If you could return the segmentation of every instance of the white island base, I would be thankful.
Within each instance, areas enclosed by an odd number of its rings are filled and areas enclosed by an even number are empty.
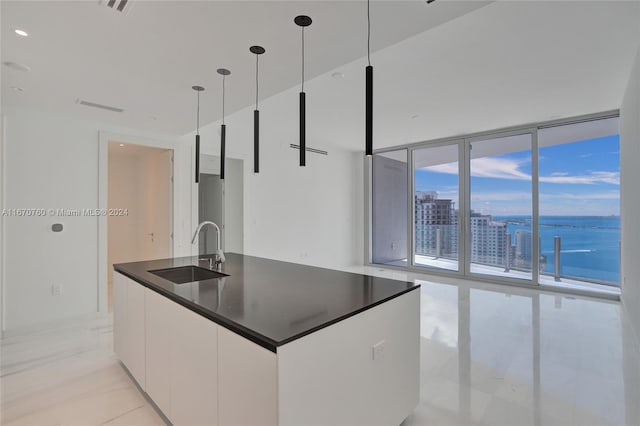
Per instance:
[[[419,289],[413,290],[307,335],[280,346],[273,352],[186,308],[166,297],[116,272],[114,276],[114,340],[115,352],[142,389],[174,425],[335,426],[399,425],[417,406],[419,394]]]

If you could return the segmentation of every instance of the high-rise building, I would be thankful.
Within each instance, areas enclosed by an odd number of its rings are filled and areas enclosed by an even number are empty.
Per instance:
[[[417,191],[415,198],[415,254],[449,258],[457,258],[458,254],[458,217],[454,201],[447,199],[439,199],[436,191]]]
[[[515,231],[515,254],[514,263],[516,267],[523,267],[529,269],[532,267],[532,261],[533,257],[532,252],[532,234],[530,231],[521,229]]]
[[[472,211],[470,219],[471,243],[471,262],[485,264],[489,265],[504,266],[508,248],[506,243],[507,223],[493,221],[491,215],[483,215]]]
[[[458,212],[455,208],[455,203],[449,199],[439,199],[436,191],[417,191],[415,197],[415,253],[421,255],[457,259],[458,255]],[[507,224],[502,222],[494,222],[492,216],[471,212],[470,222],[471,240],[471,262],[489,265],[504,266],[507,252],[512,248],[507,247],[506,237],[507,231]],[[520,238],[524,248],[524,233]],[[531,256],[530,250],[527,254],[529,260]]]

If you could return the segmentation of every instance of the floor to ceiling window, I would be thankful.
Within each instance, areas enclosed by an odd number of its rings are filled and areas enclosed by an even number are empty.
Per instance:
[[[618,117],[606,119],[544,128],[538,131],[539,163],[539,211],[540,217],[539,232],[541,248],[540,282],[559,285],[571,285],[582,282],[590,282],[618,286],[620,278],[620,171]]]
[[[459,269],[458,261],[459,255],[459,187],[459,143],[449,145],[424,148],[413,150],[414,176],[414,261],[416,266],[426,266],[456,271]]]
[[[620,285],[620,246],[619,141],[617,112],[594,115],[444,140],[432,143],[426,142],[379,152],[373,155],[371,177],[371,263],[405,267],[461,276],[481,277],[507,283],[540,284],[601,291]]]
[[[473,273],[531,280],[532,262],[532,176],[531,133],[504,136],[470,140],[469,144],[470,156],[469,186],[470,190],[469,232],[470,242],[469,270]]]

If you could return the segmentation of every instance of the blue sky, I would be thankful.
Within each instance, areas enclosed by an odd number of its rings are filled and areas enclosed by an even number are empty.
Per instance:
[[[619,135],[611,136],[541,148],[539,153],[540,177],[540,215],[619,215],[620,210],[619,193]],[[472,160],[471,171],[471,209],[485,214],[502,215],[531,215],[531,154],[527,151],[480,158]],[[420,191],[438,191],[439,198],[454,199],[458,206],[458,178],[457,163],[450,163],[417,170],[415,174],[416,189]]]

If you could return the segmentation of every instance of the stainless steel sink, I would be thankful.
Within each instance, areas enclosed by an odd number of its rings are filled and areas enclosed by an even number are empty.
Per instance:
[[[153,274],[177,284],[181,284],[217,278],[227,277],[229,275],[218,272],[192,265],[186,266],[147,271]]]

